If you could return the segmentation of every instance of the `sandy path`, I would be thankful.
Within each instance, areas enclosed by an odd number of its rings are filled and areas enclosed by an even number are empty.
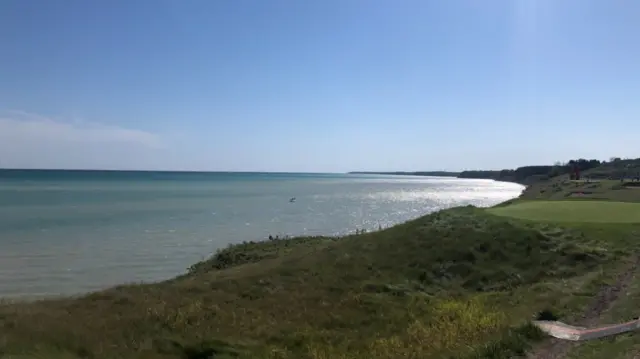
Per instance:
[[[637,325],[638,321],[633,321],[617,325],[591,329],[587,329],[584,327],[596,327],[601,314],[612,306],[615,301],[626,289],[633,278],[640,263],[640,257],[636,257],[633,261],[619,276],[614,284],[602,288],[594,300],[578,321],[578,326],[575,327],[564,324],[564,330],[567,335],[572,331],[575,334],[583,331],[584,338],[592,339],[588,337],[598,336],[604,333],[599,330],[609,333],[620,329],[619,326],[633,325]],[[548,341],[535,348],[527,357],[529,359],[560,359],[565,357],[571,349],[580,344],[579,342],[563,339],[552,338]]]
[[[640,320],[634,320],[625,323],[603,326],[595,328],[588,328],[572,326],[558,321],[535,321],[534,324],[536,325],[548,334],[556,338],[575,341],[579,341],[590,340],[636,330],[640,328]]]

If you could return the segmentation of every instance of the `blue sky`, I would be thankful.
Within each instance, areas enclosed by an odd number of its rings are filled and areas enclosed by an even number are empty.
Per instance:
[[[342,172],[352,170],[448,170],[513,167],[530,164],[545,164],[576,157],[607,159],[612,156],[640,157],[640,39],[640,2],[608,0],[401,0],[334,0],[312,1],[288,0],[103,0],[91,1],[3,0],[0,9],[0,167],[293,171]]]

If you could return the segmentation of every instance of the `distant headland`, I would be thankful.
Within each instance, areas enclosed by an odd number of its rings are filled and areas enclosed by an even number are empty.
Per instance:
[[[438,171],[427,171],[405,172],[401,171],[393,172],[379,172],[359,171],[354,172],[348,172],[348,174],[368,174],[391,175],[397,175],[420,176],[428,176],[451,177],[457,177],[462,173],[460,172]]]

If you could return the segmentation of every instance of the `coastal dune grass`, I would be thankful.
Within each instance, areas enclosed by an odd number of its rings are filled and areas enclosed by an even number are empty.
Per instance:
[[[243,243],[218,251],[212,258],[192,266],[185,275],[161,283],[124,285],[79,297],[0,305],[0,355],[19,358],[311,358],[378,359],[389,358],[507,358],[522,353],[533,339],[540,338],[539,333],[527,323],[536,312],[561,303],[567,311],[582,304],[572,301],[572,293],[581,293],[579,298],[586,298],[598,288],[590,285],[594,273],[613,264],[620,251],[610,250],[606,232],[585,235],[584,231],[546,224],[542,226],[494,215],[475,207],[461,207],[435,213],[381,231],[338,238],[318,237]]]
[[[605,201],[579,200],[573,200],[571,201],[523,201],[509,205],[488,209],[492,214],[531,220],[546,221],[581,222],[598,223],[640,223],[640,203]]]

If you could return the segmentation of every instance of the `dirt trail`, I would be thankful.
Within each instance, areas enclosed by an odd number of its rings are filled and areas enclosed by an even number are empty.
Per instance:
[[[615,283],[602,288],[592,303],[582,315],[573,325],[588,327],[593,327],[598,325],[598,321],[601,314],[608,309],[611,308],[620,295],[624,293],[632,280],[640,264],[640,256],[636,256],[628,266],[618,277]],[[576,342],[560,339],[552,338],[534,349],[527,357],[529,359],[559,359],[563,358],[569,353],[571,349],[581,344],[581,342]]]

